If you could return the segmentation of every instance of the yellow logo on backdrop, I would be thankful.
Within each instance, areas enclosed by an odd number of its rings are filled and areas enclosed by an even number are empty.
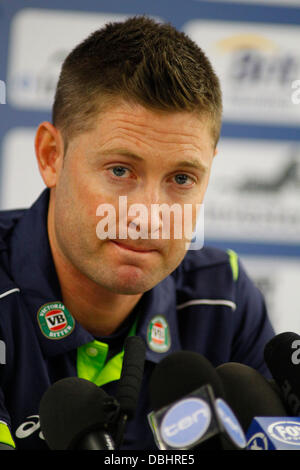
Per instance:
[[[256,34],[245,33],[241,33],[221,40],[216,43],[216,47],[224,52],[229,52],[234,50],[245,49],[257,49],[265,51],[274,52],[278,51],[278,46],[272,41],[268,39],[263,36]]]

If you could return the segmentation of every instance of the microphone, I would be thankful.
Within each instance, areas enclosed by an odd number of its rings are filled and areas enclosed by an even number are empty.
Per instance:
[[[46,441],[51,449],[104,450],[120,449],[122,442],[127,419],[131,419],[134,415],[143,375],[145,356],[145,345],[141,337],[135,336],[126,337],[124,345],[124,353],[122,369],[116,398],[111,397],[103,390],[88,380],[75,377],[67,378],[58,381],[47,390],[40,403],[40,415],[41,427]],[[58,433],[57,429],[58,425],[63,432]]]
[[[300,417],[258,417],[253,419],[250,427],[247,433],[247,449],[252,450],[300,450]]]
[[[41,429],[47,443],[51,450],[112,450],[116,447],[110,434],[116,419],[119,409],[119,405],[116,399],[108,395],[100,388],[88,380],[76,377],[68,377],[58,381],[48,388],[41,400],[39,409]]]
[[[247,431],[253,418],[259,416],[288,416],[280,396],[276,393],[273,385],[269,383],[267,379],[254,369],[244,364],[229,362],[218,366],[216,370],[222,382],[225,392],[225,400],[233,410],[237,416],[242,427],[245,432]]]
[[[132,419],[135,413],[144,371],[145,355],[146,349],[145,344],[141,337],[137,336],[130,336],[126,338],[124,345],[124,354],[122,370],[117,392],[116,397],[120,405],[119,415],[117,423],[117,427],[115,441],[116,449],[119,449],[123,441],[124,431],[128,419]]]
[[[265,360],[271,373],[282,393],[286,407],[292,416],[300,416],[300,336],[291,332],[284,332],[273,337],[267,344],[264,351]]]
[[[298,450],[300,445],[300,418],[289,417],[281,397],[280,391],[273,381],[269,381],[258,372],[250,367],[243,364],[235,363],[225,363],[215,369],[222,380],[225,391],[225,396],[227,401],[237,415],[242,426],[246,434],[248,450],[279,450],[283,449]]]
[[[235,450],[244,448],[246,444],[245,436],[234,414],[223,399],[224,392],[221,380],[210,362],[203,356],[197,353],[189,351],[180,351],[167,356],[155,367],[149,383],[150,400],[153,411],[148,414],[148,421],[158,447],[162,450],[171,449],[187,450],[196,448],[200,450],[222,449]]]
[[[9,445],[4,443],[0,443],[0,450],[15,450],[15,448]]]
[[[194,391],[203,385],[211,384],[215,395],[218,397],[225,397],[223,385],[210,361],[200,354],[192,351],[178,351],[167,356],[156,365],[149,382],[149,389],[152,409],[156,410],[170,404],[170,403],[182,398],[184,395]]]

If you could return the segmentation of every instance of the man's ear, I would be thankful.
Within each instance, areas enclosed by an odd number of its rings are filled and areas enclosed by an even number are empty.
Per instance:
[[[216,156],[218,153],[218,148],[216,147],[214,152],[214,156],[212,157],[216,157]]]
[[[63,164],[64,150],[63,140],[60,131],[49,122],[42,122],[37,129],[35,140],[35,151],[40,173],[46,186],[52,188],[56,186],[62,165]]]

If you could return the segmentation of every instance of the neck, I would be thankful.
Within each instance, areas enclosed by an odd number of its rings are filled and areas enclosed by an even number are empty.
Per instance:
[[[84,328],[95,336],[106,336],[112,334],[119,327],[132,311],[138,302],[142,295],[136,296],[127,296],[101,292],[99,288],[94,289],[88,282],[83,283],[77,278],[75,281],[73,277],[67,277],[65,272],[59,270],[58,275],[61,287],[62,295],[64,304],[73,316]],[[80,291],[80,296],[77,295]]]
[[[144,294],[130,295],[118,294],[110,291],[104,287],[97,284],[88,278],[72,265],[59,249],[55,239],[54,230],[51,229],[50,220],[48,216],[48,228],[49,242],[62,294],[62,301],[75,319],[88,331],[95,336],[106,336],[113,333],[119,327],[132,311],[142,296]]]

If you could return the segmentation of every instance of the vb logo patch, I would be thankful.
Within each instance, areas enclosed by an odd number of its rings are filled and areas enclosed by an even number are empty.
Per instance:
[[[160,352],[162,353],[168,351],[171,343],[170,336],[169,326],[167,322],[163,316],[158,315],[153,317],[148,326],[147,337],[148,344],[151,349],[156,352]]]
[[[75,326],[75,320],[66,308],[61,302],[52,302],[43,305],[38,311],[37,316],[38,322],[43,335],[50,339],[60,339],[65,337],[69,335],[73,330]]]

